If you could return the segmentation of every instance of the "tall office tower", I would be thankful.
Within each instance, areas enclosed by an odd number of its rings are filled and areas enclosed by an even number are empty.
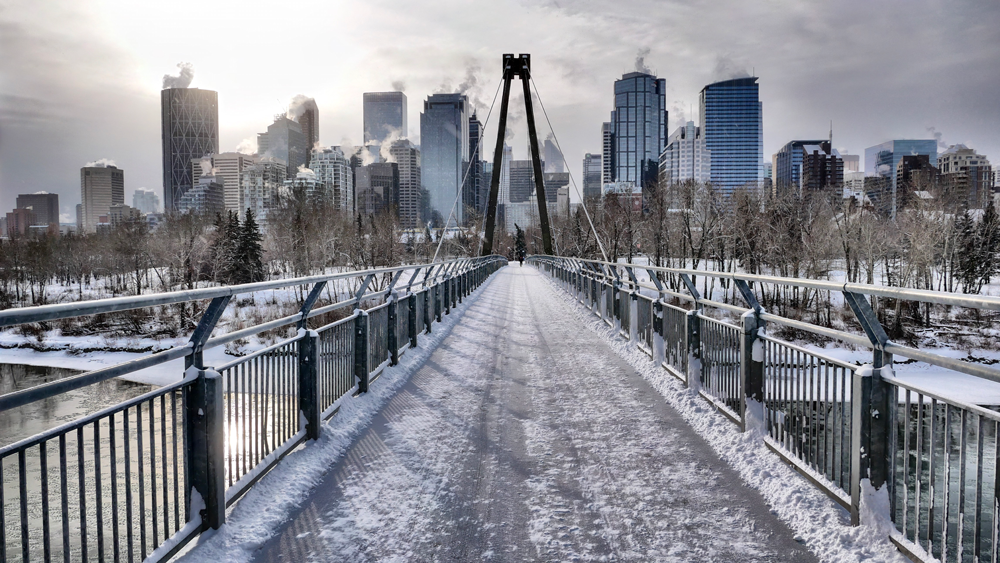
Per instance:
[[[985,156],[979,154],[962,144],[952,145],[938,157],[937,162],[943,186],[963,206],[971,209],[984,208],[988,204],[994,182],[994,173],[990,163]]]
[[[124,204],[124,171],[114,166],[108,165],[85,167],[81,168],[81,197],[83,208],[83,223],[82,232],[93,233],[97,231],[98,224],[109,224],[108,216],[111,205]]]
[[[159,199],[153,190],[142,188],[137,188],[133,194],[133,200],[132,207],[139,210],[139,212],[144,214],[157,213],[159,209]]]
[[[407,98],[403,92],[371,92],[363,94],[364,145],[380,144],[395,133],[397,138],[407,138]],[[423,135],[423,127],[420,134]]]
[[[305,138],[306,158],[305,166],[310,168],[311,158],[311,151],[316,146],[319,141],[318,107],[314,99],[310,98],[303,99],[297,98],[289,112],[291,116],[299,125]]]
[[[543,186],[547,203],[557,203],[558,192],[567,190],[570,181],[568,172],[559,172],[547,173],[543,172]]]
[[[535,190],[533,167],[532,160],[512,160],[510,163],[510,174],[509,203],[520,203],[527,202]]]
[[[705,139],[700,128],[696,126],[693,121],[688,121],[685,125],[676,129],[670,136],[664,149],[659,158],[659,171],[658,178],[660,185],[665,187],[691,180],[699,182],[710,182],[711,160],[711,153],[707,150]]]
[[[592,198],[600,198],[601,193],[603,168],[602,167],[602,155],[587,153],[583,160],[583,197],[585,201]]]
[[[564,157],[555,144],[552,139],[546,139],[543,144],[542,154],[543,154],[544,167],[543,172],[550,173],[561,173],[566,171]]]
[[[602,185],[614,182],[614,134],[611,122],[604,122],[602,126]]]
[[[480,158],[480,144],[482,133],[482,124],[478,119],[475,112],[469,119],[469,158],[464,173],[465,181],[462,203],[466,211],[466,217],[470,217],[469,210],[485,217],[486,206],[482,191],[482,162]]]
[[[314,148],[311,152],[311,169],[315,175],[317,183],[321,184],[325,190],[327,203],[339,211],[349,214],[353,212],[354,206],[354,194],[352,170],[348,159],[340,147],[335,146],[327,148]]]
[[[197,181],[192,176],[191,160],[218,152],[219,144],[218,109],[218,94],[214,91],[191,88],[169,88],[161,91],[161,118],[163,186],[165,210],[169,212],[177,210],[177,205],[184,192],[193,187]]]
[[[844,173],[853,172],[860,172],[860,155],[841,154],[841,157],[844,163]]]
[[[612,145],[613,152],[612,173],[614,181],[629,181],[642,188],[650,187],[655,188],[659,158],[666,144],[668,115],[665,106],[665,80],[641,72],[625,73],[614,85],[615,109],[610,116],[614,138]]]
[[[510,203],[510,172],[512,159],[512,148],[505,143],[503,147],[499,190],[498,197],[498,204],[503,204]]]
[[[392,143],[389,150],[392,158],[398,166],[399,182],[397,209],[401,225],[405,229],[411,229],[419,227],[421,223],[420,208],[422,189],[421,185],[420,150],[409,141],[405,139],[401,139]]]
[[[707,149],[711,154],[711,181],[717,190],[727,195],[740,186],[761,186],[763,173],[762,105],[759,99],[758,77],[746,77],[709,84],[702,89],[699,100],[701,132],[705,139]]]
[[[38,192],[33,194],[19,194],[16,199],[16,208],[21,209],[29,209],[35,214],[34,225],[59,225],[59,213],[58,194],[51,194],[44,192]]]
[[[228,152],[210,156],[212,173],[220,180],[224,187],[225,201],[225,210],[243,214],[244,210],[240,199],[242,191],[242,176],[245,170],[257,162],[257,156],[233,152]]]
[[[819,145],[823,143],[830,145],[824,140],[793,140],[785,144],[774,156],[773,182],[775,194],[785,194],[800,189],[803,169],[803,153],[802,147],[809,145]]]
[[[245,170],[242,179],[242,194],[241,205],[244,209],[250,208],[262,223],[267,217],[270,210],[277,206],[279,190],[283,186],[287,176],[287,167],[283,161],[263,156],[260,161]]]
[[[463,205],[454,205],[461,194],[464,164],[469,161],[469,126],[467,97],[462,94],[434,94],[426,99],[420,118],[421,128],[421,171],[424,187],[429,191],[431,212],[439,215],[443,225],[448,222],[453,208],[455,215],[452,225],[461,225],[466,222]]]
[[[362,215],[374,215],[384,212],[395,213],[396,204],[398,200],[400,178],[398,163],[383,162],[373,163],[359,168],[355,186],[358,213]]]
[[[280,160],[286,164],[286,179],[294,179],[300,166],[305,166],[308,152],[312,149],[307,144],[306,137],[300,125],[283,114],[278,114],[275,118],[274,123],[268,127],[267,132],[258,134],[258,155],[262,157],[270,157]]]
[[[937,166],[937,140],[892,140],[865,149],[865,170],[866,176],[878,176],[888,180],[889,202],[882,206],[887,209],[891,217],[895,218],[897,206],[897,167],[901,157],[909,155],[927,155],[930,166]]]

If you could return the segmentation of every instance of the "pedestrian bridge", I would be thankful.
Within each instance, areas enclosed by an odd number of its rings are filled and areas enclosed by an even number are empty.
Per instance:
[[[201,303],[202,318],[187,344],[115,366],[0,396],[0,412],[183,357],[186,367],[174,383],[1,449],[0,561],[73,560],[159,560],[354,561],[413,560],[795,561],[868,559],[997,560],[997,449],[1000,413],[893,372],[893,357],[904,357],[957,374],[998,382],[998,370],[889,341],[870,306],[870,298],[900,299],[997,311],[1000,299],[817,281],[747,276],[534,256],[522,267],[486,258],[0,312],[0,326],[191,302]],[[841,295],[859,320],[858,335],[767,313],[756,296],[775,283]],[[303,286],[300,312],[265,324],[212,336],[216,325],[236,295]],[[869,350],[869,362],[860,365],[770,336],[768,324],[788,326]],[[299,328],[296,335],[218,366],[205,366],[205,350],[287,325]],[[714,275],[743,302],[716,301],[700,295],[696,276]],[[350,299],[324,304],[324,287],[348,279],[354,285]]]

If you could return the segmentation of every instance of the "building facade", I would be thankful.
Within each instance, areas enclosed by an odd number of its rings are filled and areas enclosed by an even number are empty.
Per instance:
[[[355,186],[355,193],[358,213],[362,215],[375,215],[385,212],[390,212],[394,213],[398,206],[400,178],[398,162],[381,162],[371,164],[358,168]]]
[[[961,144],[951,146],[937,158],[937,162],[943,187],[950,192],[956,200],[963,202],[964,206],[970,209],[985,208],[992,196],[992,188],[994,184],[994,172],[990,163],[985,156]]]
[[[507,203],[522,203],[527,201],[535,192],[533,165],[532,160],[511,160],[509,167],[509,186],[508,199]]]
[[[615,108],[611,115],[613,138],[613,153],[612,170],[613,180],[634,182],[638,187],[655,185],[659,159],[666,143],[668,118],[665,101],[665,80],[645,73],[632,72],[625,75],[614,84]]]
[[[153,190],[143,188],[139,188],[134,191],[132,207],[139,210],[140,213],[144,214],[157,213],[159,210],[159,199]]]
[[[287,174],[287,169],[285,163],[273,158],[263,158],[245,171],[242,179],[243,185],[242,205],[247,209],[251,209],[257,218],[262,221],[266,220],[268,212],[278,205],[279,191],[284,184]]]
[[[397,210],[401,226],[407,229],[419,228],[421,221],[420,213],[422,192],[420,159],[421,161],[420,150],[407,140],[403,139],[393,142],[389,150],[392,158],[398,166],[399,182]]]
[[[164,206],[167,211],[174,211],[185,191],[192,188],[198,180],[192,176],[191,160],[219,152],[218,94],[214,91],[191,88],[169,88],[161,91],[161,127]]]
[[[213,217],[217,214],[225,213],[225,192],[221,178],[209,175],[200,177],[197,184],[183,195],[177,206],[177,212],[182,213],[188,213]]]
[[[349,160],[340,147],[335,146],[327,148],[314,148],[311,152],[311,169],[315,176],[316,182],[324,186],[327,204],[344,213],[351,214],[354,209],[354,184],[351,166]]]
[[[469,160],[466,164],[465,183],[463,194],[463,204],[468,218],[470,211],[485,217],[487,191],[484,196],[482,172],[482,161],[480,157],[480,148],[483,129],[483,125],[474,113],[469,119]]]
[[[544,166],[543,172],[548,173],[561,173],[566,171],[565,161],[563,155],[551,138],[544,140],[542,150]]]
[[[59,211],[58,194],[52,194],[44,192],[40,192],[33,194],[19,194],[16,199],[16,207],[19,209],[30,209],[34,215],[34,221],[33,225],[44,225],[46,226],[59,224]]]
[[[464,208],[459,199],[463,189],[463,177],[469,157],[469,118],[467,97],[462,94],[434,94],[426,99],[420,118],[421,128],[421,172],[424,188],[428,191],[430,212],[439,218],[443,226],[465,224]],[[454,219],[448,222],[454,208]]]
[[[363,94],[364,145],[380,144],[395,133],[397,138],[408,138],[407,129],[407,98],[403,92],[369,92]]]
[[[705,139],[705,145],[711,156],[710,180],[718,192],[728,195],[741,186],[759,186],[763,179],[762,160],[763,156],[762,105],[759,99],[758,77],[747,77],[718,82],[705,86],[699,95],[700,123],[701,132]]]
[[[583,199],[600,198],[603,183],[602,178],[603,171],[602,160],[602,155],[587,153],[583,160]]]
[[[312,150],[319,142],[319,134],[318,107],[314,99],[306,99],[301,105],[296,107],[294,111],[296,115],[295,120],[300,126],[302,132],[305,138],[306,158],[305,166],[309,168],[311,161],[311,154]]]
[[[889,190],[891,195],[887,203],[890,215],[895,217],[897,207],[896,194],[898,186],[897,177],[897,170],[899,162],[904,156],[927,155],[931,166],[937,166],[937,140],[891,140],[865,149],[865,172],[867,176],[877,176],[888,179]]]
[[[844,170],[843,161],[837,151],[833,149],[829,140],[816,144],[805,144],[800,147],[801,155],[801,190],[806,192],[833,191],[840,190],[843,184]]]
[[[659,185],[665,187],[691,180],[699,182],[709,182],[711,170],[711,154],[706,147],[706,143],[701,130],[693,121],[688,121],[685,125],[675,130],[668,139],[667,144],[659,158],[659,166],[658,177]]]
[[[262,157],[269,157],[277,159],[285,163],[286,167],[286,179],[294,179],[300,166],[305,166],[308,159],[307,155],[312,147],[307,145],[307,140],[300,124],[290,119],[285,114],[275,116],[275,122],[269,126],[266,133],[258,133],[258,155]]]
[[[614,134],[611,121],[602,123],[602,185],[613,182],[614,180]]]
[[[124,171],[111,165],[103,166],[85,167],[81,169],[81,186],[82,218],[83,222],[82,233],[95,233],[99,224],[107,224],[110,207],[117,204],[124,204]]]

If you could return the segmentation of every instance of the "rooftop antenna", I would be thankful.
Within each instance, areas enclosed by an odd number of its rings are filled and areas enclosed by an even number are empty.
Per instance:
[[[833,143],[833,130],[832,119],[830,122],[829,142],[830,142],[831,149],[832,151]]]

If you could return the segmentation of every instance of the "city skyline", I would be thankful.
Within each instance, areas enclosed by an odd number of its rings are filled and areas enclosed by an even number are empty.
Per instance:
[[[72,222],[72,209],[79,200],[78,173],[81,164],[107,157],[128,171],[126,199],[140,186],[162,194],[159,99],[163,74],[177,74],[177,62],[191,62],[195,73],[191,86],[219,92],[219,152],[229,152],[262,130],[300,93],[315,98],[320,110],[320,141],[324,146],[362,144],[362,93],[400,88],[407,94],[409,138],[419,144],[419,107],[429,94],[465,91],[481,121],[486,119],[504,52],[532,53],[533,76],[579,188],[583,155],[601,151],[600,125],[613,108],[613,83],[624,74],[644,67],[666,80],[667,134],[696,116],[698,91],[712,81],[751,73],[760,76],[760,98],[764,105],[764,160],[792,139],[823,137],[834,121],[834,147],[859,155],[867,147],[893,139],[927,139],[943,133],[944,145],[963,143],[994,160],[1000,155],[1000,122],[995,101],[1000,85],[1000,30],[989,24],[1000,9],[989,2],[955,6],[941,2],[918,2],[904,12],[890,4],[786,5],[714,7],[698,2],[630,2],[628,11],[586,1],[532,6],[508,3],[473,8],[457,4],[415,4],[402,10],[379,2],[354,7],[345,14],[359,23],[337,38],[304,38],[298,48],[339,52],[323,75],[282,55],[282,77],[269,79],[226,62],[244,36],[269,25],[258,13],[277,8],[263,4],[236,14],[230,5],[154,9],[113,1],[97,4],[48,1],[0,12],[0,43],[6,55],[0,66],[0,206],[12,209],[17,194],[44,191],[60,194],[61,215]],[[513,110],[511,124],[514,159],[526,158],[523,114]],[[392,43],[364,41],[365,22],[380,21]],[[484,154],[490,155],[496,138],[495,113],[484,130]],[[322,18],[331,6],[297,6]],[[539,115],[540,136],[549,129]],[[879,65],[865,63],[878,52]],[[192,9],[205,16],[190,21]]]

